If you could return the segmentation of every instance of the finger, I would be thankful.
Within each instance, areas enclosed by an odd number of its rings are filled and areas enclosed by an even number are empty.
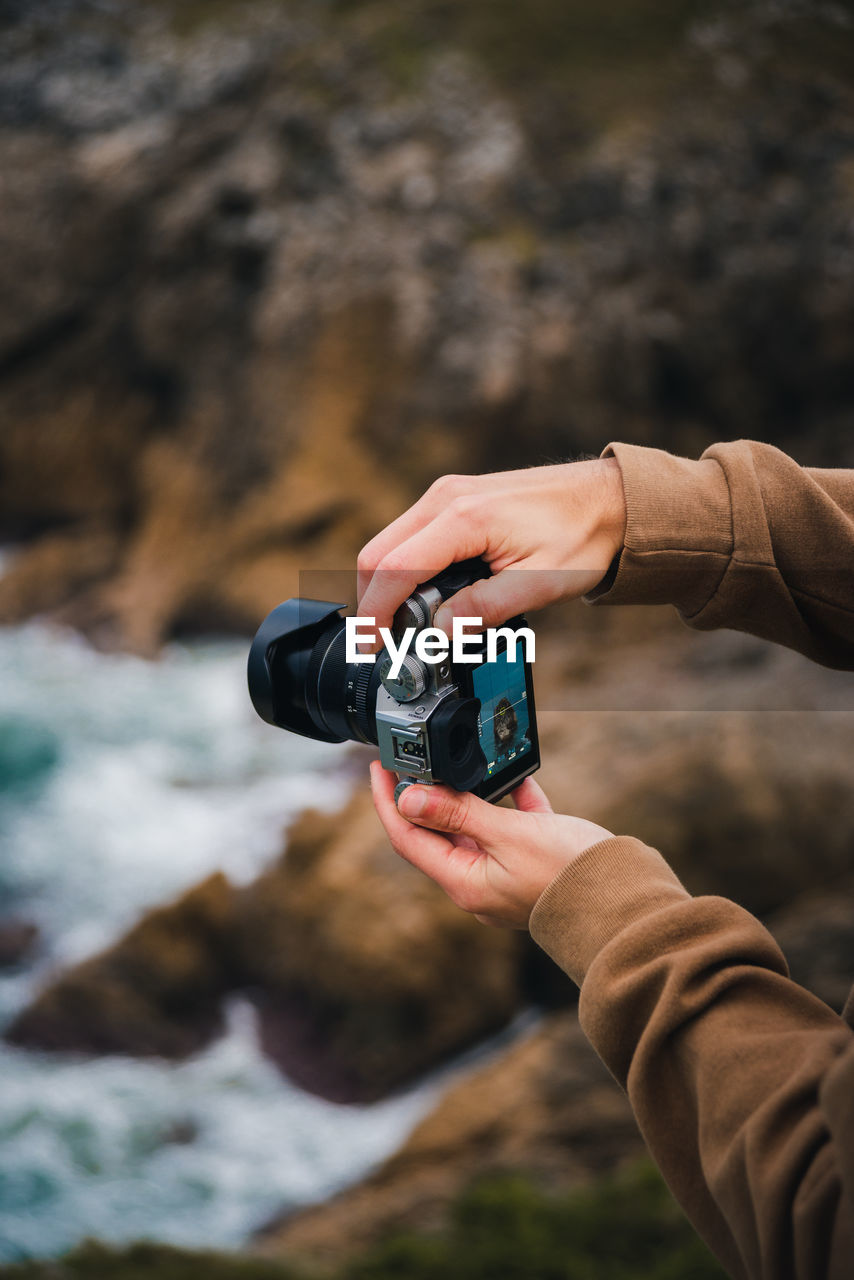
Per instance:
[[[478,521],[461,518],[460,508],[451,507],[444,510],[426,526],[398,546],[381,561],[372,577],[359,606],[359,616],[374,617],[377,628],[390,626],[396,609],[418,585],[453,563],[478,555],[489,556],[489,538]]]
[[[384,558],[437,517],[455,500],[476,495],[488,496],[493,503],[500,502],[502,493],[511,497],[529,490],[540,490],[551,474],[551,484],[562,489],[566,487],[566,474],[570,463],[475,475],[445,475],[436,480],[421,498],[365,545],[359,555],[357,563],[359,612],[364,614],[361,604],[372,577]],[[576,594],[584,594],[582,588]]]
[[[541,608],[566,594],[566,571],[525,568],[518,564],[512,568],[506,568],[489,578],[480,580],[462,589],[442,604],[435,617],[435,625],[450,636],[454,617],[477,617],[482,619],[484,628],[498,625],[520,613]]]
[[[412,823],[429,828],[435,832],[446,832],[455,837],[462,836],[471,837],[483,850],[501,842],[502,825],[506,828],[509,819],[514,820],[509,810],[501,810],[471,793],[457,792],[444,785],[412,785],[402,793],[398,802],[399,812]]]
[[[549,800],[539,783],[530,775],[511,794],[515,808],[523,812],[534,813],[545,813],[550,814],[554,812]]]
[[[364,546],[359,554],[357,562],[357,591],[360,604],[372,576],[385,556],[433,520],[456,496],[469,491],[478,477],[470,476],[444,476],[439,479],[406,511],[387,526]]]
[[[362,548],[357,561],[357,594],[361,612],[361,602],[373,575],[383,559],[397,547],[427,525],[449,506],[452,501],[476,494],[496,494],[503,491],[538,487],[542,485],[541,473],[549,468],[533,468],[514,471],[489,473],[480,475],[446,475],[438,478],[422,496],[411,507],[379,533]]]
[[[453,896],[472,861],[480,855],[463,848],[457,848],[443,836],[434,831],[423,829],[407,821],[398,810],[394,801],[395,776],[383,769],[379,761],[373,761],[370,766],[372,791],[375,807],[395,851],[407,861],[433,879],[446,893]]]

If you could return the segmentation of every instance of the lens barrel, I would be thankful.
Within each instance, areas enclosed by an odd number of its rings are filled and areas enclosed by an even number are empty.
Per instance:
[[[376,697],[380,676],[380,663],[347,663],[345,653],[345,622],[338,612],[344,605],[295,597],[272,610],[259,629],[250,649],[247,672],[250,695],[258,715],[269,723],[313,739],[326,742],[359,741],[376,745]]]
[[[380,682],[380,665],[377,661],[369,663],[347,663],[346,658],[346,636],[344,619],[338,619],[339,625],[323,635],[315,645],[307,669],[307,703],[313,717],[318,719],[341,740],[349,739],[377,745],[376,717],[377,689]]]

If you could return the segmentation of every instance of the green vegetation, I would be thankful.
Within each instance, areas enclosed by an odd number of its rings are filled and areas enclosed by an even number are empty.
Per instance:
[[[458,0],[276,0],[283,12],[305,15],[318,22],[322,44],[337,40],[373,62],[403,92],[416,86],[426,63],[439,49],[458,48],[470,52],[523,114],[532,110],[535,129],[556,113],[567,116],[572,130],[599,129],[630,116],[636,120],[672,109],[682,86],[695,86],[696,75],[709,75],[690,54],[685,36],[694,22],[713,26],[718,19],[734,22],[735,50],[757,64],[754,70],[763,75],[762,63],[770,58],[778,72],[849,76],[854,68],[854,44],[849,29],[839,24],[854,12],[854,0],[845,0],[835,8],[840,20],[811,13],[791,14],[774,29],[759,23],[761,54],[740,48],[740,42],[751,29],[750,7],[733,0],[664,0],[613,0],[604,6],[582,0]],[[241,26],[254,10],[265,9],[269,0],[156,0],[166,10],[175,33],[192,37],[199,28]],[[311,83],[313,58],[310,45],[288,64],[287,75]]]
[[[291,1269],[281,1263],[239,1255],[205,1252],[192,1252],[154,1243],[142,1242],[123,1250],[114,1250],[95,1242],[87,1242],[61,1261],[22,1263],[0,1268],[4,1280],[154,1280],[231,1280],[304,1280]]]
[[[615,0],[607,5],[592,5],[589,0],[529,0],[522,6],[515,0],[402,0],[391,7],[383,0],[334,0],[339,13],[370,15],[380,41],[390,48],[407,41],[413,54],[440,46],[456,45],[475,54],[507,90],[560,85],[573,96],[582,88],[586,97],[604,75],[609,87],[633,77],[640,67],[662,80],[665,62],[676,49],[690,20],[708,13],[708,7],[695,0]]]
[[[455,1204],[448,1229],[436,1235],[411,1233],[390,1238],[327,1280],[725,1280],[725,1275],[693,1231],[652,1166],[645,1161],[622,1174],[560,1196],[546,1195],[522,1175],[493,1177],[475,1183]],[[118,1252],[90,1242],[58,1263],[24,1263],[0,1269],[5,1280],[152,1280],[196,1280],[308,1280],[307,1274],[278,1262],[237,1255],[191,1253],[153,1244],[139,1244]]]
[[[492,1178],[474,1185],[456,1204],[448,1231],[437,1237],[410,1235],[389,1241],[347,1270],[346,1280],[514,1280],[718,1280],[725,1275],[689,1225],[653,1167],[645,1162],[622,1175],[560,1197],[546,1196],[522,1176]]]
[[[640,73],[646,88],[664,84],[666,64],[678,50],[687,25],[695,18],[709,17],[709,5],[696,0],[615,0],[604,6],[581,0],[489,0],[337,0],[277,0],[283,11],[325,19],[330,33],[363,40],[391,76],[407,84],[416,78],[426,58],[442,47],[464,48],[476,56],[508,91],[561,87],[574,98],[603,90],[610,95],[621,86],[630,92]],[[253,6],[244,0],[161,0],[176,34],[192,36],[199,28],[245,21]]]

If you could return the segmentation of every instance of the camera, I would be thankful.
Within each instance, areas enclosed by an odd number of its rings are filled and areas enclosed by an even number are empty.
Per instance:
[[[348,662],[348,628],[339,603],[302,598],[288,600],[272,611],[256,633],[248,658],[248,684],[253,705],[265,722],[325,742],[357,741],[378,746],[382,765],[401,778],[394,796],[411,783],[444,783],[459,791],[470,791],[489,801],[497,801],[540,766],[531,663],[514,637],[526,621],[518,615],[492,636],[465,636],[465,656],[456,661],[452,652],[425,657],[426,646],[404,647],[403,642],[432,628],[434,616],[442,602],[470,583],[490,575],[487,564],[477,559],[456,563],[417,587],[396,613],[386,648],[373,657]]]

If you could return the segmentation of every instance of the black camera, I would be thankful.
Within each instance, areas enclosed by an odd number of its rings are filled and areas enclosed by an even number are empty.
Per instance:
[[[257,713],[271,724],[324,742],[358,741],[379,746],[382,765],[400,775],[399,789],[415,782],[442,783],[495,802],[540,766],[531,666],[525,645],[534,638],[521,616],[486,634],[466,635],[458,655],[449,647],[443,654],[432,622],[440,604],[465,586],[490,574],[483,560],[470,560],[455,564],[418,587],[397,611],[387,644],[376,656],[358,655],[350,625],[358,620],[341,616],[342,604],[302,598],[287,600],[270,613],[257,632],[248,657],[249,692]]]

